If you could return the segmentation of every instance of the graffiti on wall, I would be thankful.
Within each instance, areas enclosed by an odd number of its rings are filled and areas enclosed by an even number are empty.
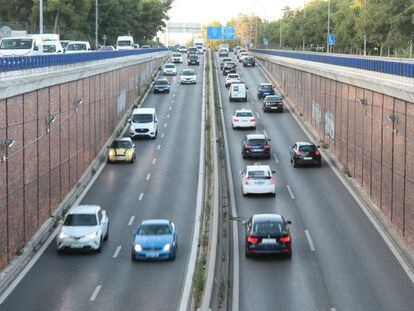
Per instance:
[[[118,117],[122,114],[124,113],[126,104],[126,93],[125,89],[123,89],[118,97],[117,107],[117,111]]]
[[[334,142],[335,136],[335,127],[334,118],[331,112],[326,112],[325,115],[325,134],[329,139],[332,142]]]
[[[316,101],[312,101],[312,120],[316,123],[317,127],[320,127],[321,119],[321,110],[320,106]]]

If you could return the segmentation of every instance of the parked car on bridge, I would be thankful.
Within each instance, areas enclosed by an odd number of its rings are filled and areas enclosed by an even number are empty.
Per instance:
[[[115,50],[114,46],[110,45],[108,46],[100,46],[98,50],[99,52],[104,51],[113,51]]]
[[[62,54],[63,52],[64,51],[62,46],[61,45],[60,41],[54,41],[50,40],[52,41],[44,41],[42,45],[42,50],[43,54]]]
[[[136,155],[135,152],[135,146],[130,137],[124,137],[116,139],[112,142],[112,143],[108,148],[108,154],[107,161],[108,163],[119,162],[123,162],[134,163]]]

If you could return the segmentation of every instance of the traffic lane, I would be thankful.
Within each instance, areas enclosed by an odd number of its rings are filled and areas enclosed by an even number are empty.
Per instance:
[[[111,285],[102,287],[101,294],[94,304],[93,309],[100,310],[104,309],[113,310],[122,305],[124,310],[175,310],[179,300],[191,246],[197,190],[199,147],[201,116],[202,80],[195,85],[186,85],[180,86],[166,128],[160,128],[158,141],[161,147],[157,152],[156,163],[146,187],[144,198],[136,206],[135,220],[132,228],[125,228],[124,233],[126,237],[119,260],[122,264],[115,265],[106,279],[111,280]],[[137,227],[142,220],[149,218],[167,218],[175,222],[178,232],[178,242],[179,246],[175,262],[131,262],[130,253],[132,241],[131,230]],[[165,136],[160,138],[164,132]]]
[[[286,187],[286,183],[274,158],[270,160],[243,160],[241,154],[241,147],[240,140],[245,134],[255,132],[251,130],[233,130],[231,126],[231,115],[233,110],[243,107],[254,110],[254,106],[250,105],[252,99],[251,95],[246,103],[229,103],[223,81],[219,77],[223,101],[223,107],[228,138],[233,176],[235,187],[235,196],[238,216],[247,220],[252,214],[261,213],[281,213],[287,219],[292,220],[291,232],[293,240],[293,256],[291,260],[283,258],[258,258],[246,259],[244,253],[245,246],[244,242],[245,226],[239,226],[240,269],[240,310],[247,310],[257,309],[262,310],[300,310],[306,306],[308,310],[318,310],[327,309],[330,304],[326,292],[323,280],[320,276],[318,264],[315,257],[310,251],[304,231],[304,227]],[[246,165],[251,165],[257,162],[269,165],[276,170],[276,198],[251,196],[244,198],[241,192],[241,177],[239,173]],[[265,129],[262,122],[257,119],[257,132],[261,132]],[[287,306],[286,297],[293,297]],[[260,299],[251,299],[251,297],[260,297]]]
[[[301,213],[312,233],[318,248],[317,255],[332,300],[337,308],[348,308],[370,310],[406,310],[407,306],[412,306],[414,302],[414,290],[413,285],[404,271],[374,227],[349,193],[329,167],[325,163],[321,169],[313,168],[305,168],[293,169],[290,164],[290,157],[288,153],[288,147],[298,140],[307,140],[303,132],[289,113],[273,115],[262,113],[263,122],[268,125],[270,134],[278,142],[276,152],[280,153],[281,169],[283,174],[296,192],[296,200]],[[258,69],[253,69],[247,77],[247,82],[252,84],[256,81],[267,81]]]
[[[26,309],[30,307],[45,309],[44,303],[54,308],[81,309],[85,302],[89,301],[89,297],[96,285],[101,279],[92,275],[101,276],[111,265],[108,261],[116,247],[121,243],[122,238],[118,233],[120,228],[125,226],[125,214],[131,214],[123,211],[131,206],[135,206],[140,188],[144,185],[146,176],[141,172],[150,167],[156,147],[156,141],[148,140],[136,140],[137,152],[137,162],[131,165],[121,164],[107,165],[93,186],[81,202],[99,204],[107,210],[110,221],[110,239],[104,246],[102,254],[98,255],[81,255],[57,256],[54,241],[50,245],[45,253],[4,304],[6,309],[9,304],[11,309]],[[150,94],[145,102],[144,107],[157,105],[160,122],[169,113],[168,104],[173,95],[154,95]],[[31,284],[45,279],[50,273],[56,277],[56,283],[45,281],[43,286],[33,289]],[[19,297],[29,297],[31,299],[19,300]],[[44,299],[44,293],[48,293],[48,300]],[[78,299],[65,299],[65,297],[75,297]],[[39,290],[39,294],[32,292]],[[120,192],[122,188],[126,189]]]

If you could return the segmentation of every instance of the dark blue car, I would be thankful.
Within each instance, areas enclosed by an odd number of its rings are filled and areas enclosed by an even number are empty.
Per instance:
[[[275,94],[274,87],[272,84],[268,83],[260,83],[258,89],[257,93],[257,97],[258,99],[262,99],[269,95],[273,95]]]
[[[133,261],[140,260],[174,260],[175,258],[177,247],[177,242],[176,231],[174,223],[165,219],[154,219],[150,220],[144,220],[138,228],[139,229],[133,231],[133,236],[134,238],[131,253],[131,258]]]

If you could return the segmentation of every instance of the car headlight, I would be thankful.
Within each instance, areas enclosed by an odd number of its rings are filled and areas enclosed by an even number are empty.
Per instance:
[[[130,127],[131,132],[132,131],[134,131],[134,126],[132,124]]]
[[[109,156],[111,157],[115,156],[115,153],[113,149],[110,149],[108,153]]]
[[[62,231],[59,235],[59,239],[64,239],[69,237],[69,235],[63,232]]]
[[[164,245],[163,250],[165,251],[169,251],[171,247],[171,244],[168,243]]]
[[[92,232],[94,233],[87,234],[86,237],[90,239],[95,239],[97,235],[97,232]]]
[[[141,252],[142,250],[142,249],[141,245],[137,244],[136,244],[134,248],[135,251],[137,252]]]
[[[127,156],[130,157],[133,155],[133,150],[128,150],[126,153]]]

